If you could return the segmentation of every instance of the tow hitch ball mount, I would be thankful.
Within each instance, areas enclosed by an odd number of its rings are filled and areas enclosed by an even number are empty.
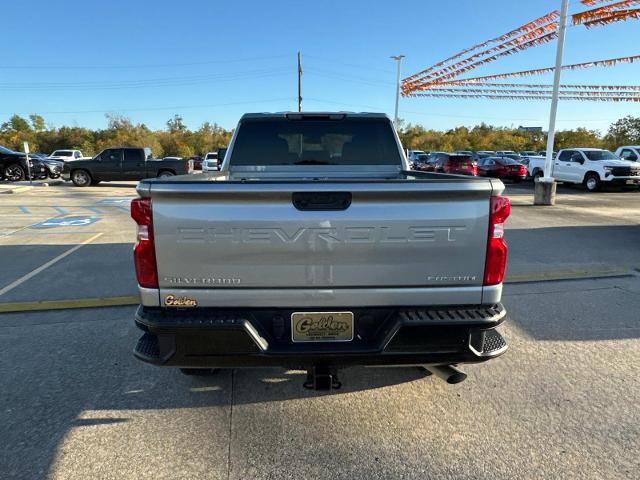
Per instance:
[[[303,385],[305,388],[313,390],[321,390],[326,391],[341,388],[342,384],[338,379],[336,368],[325,366],[315,366],[307,369],[307,378]]]

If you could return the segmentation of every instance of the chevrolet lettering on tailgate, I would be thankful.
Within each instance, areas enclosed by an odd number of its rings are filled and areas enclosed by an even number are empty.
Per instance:
[[[219,243],[223,242],[240,243],[270,243],[278,241],[287,244],[299,242],[306,242],[315,239],[329,243],[398,243],[421,242],[454,242],[458,233],[464,231],[466,227],[454,226],[412,226],[405,228],[381,227],[370,226],[370,227],[315,228],[300,228],[291,232],[279,227],[273,228],[221,228],[199,229],[179,228],[178,233],[180,242],[187,243]]]

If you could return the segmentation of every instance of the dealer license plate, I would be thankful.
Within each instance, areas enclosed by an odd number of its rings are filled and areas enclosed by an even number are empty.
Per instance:
[[[352,312],[295,312],[291,314],[292,342],[344,342],[353,340],[354,324],[354,317]]]

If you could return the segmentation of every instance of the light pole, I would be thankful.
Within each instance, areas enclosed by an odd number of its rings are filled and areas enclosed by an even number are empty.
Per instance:
[[[555,69],[549,125],[546,156],[544,170],[544,177],[540,179],[536,183],[534,197],[534,204],[539,205],[553,205],[555,202],[555,192],[556,186],[554,178],[552,176],[553,152],[555,140],[555,133],[560,84],[566,31],[569,5],[569,0],[562,0],[561,12],[558,37]]]
[[[398,118],[399,112],[400,83],[401,68],[402,59],[405,58],[405,55],[398,55],[389,57],[397,61],[397,71],[396,88],[395,105],[394,124],[397,130],[398,129],[399,117]]]
[[[297,54],[297,58],[298,90],[298,112],[301,112],[302,106],[302,75],[303,73],[302,68],[301,57],[301,53],[299,50]]]

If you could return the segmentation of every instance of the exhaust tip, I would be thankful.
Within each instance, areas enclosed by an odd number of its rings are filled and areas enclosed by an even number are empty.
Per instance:
[[[462,382],[467,379],[467,375],[463,372],[459,371],[459,372],[453,374],[449,376],[446,380],[448,384],[457,384]]]
[[[442,366],[431,366],[425,367],[430,371],[437,376],[445,381],[449,384],[457,384],[463,382],[468,377],[465,373],[456,368],[451,365],[444,365]]]

